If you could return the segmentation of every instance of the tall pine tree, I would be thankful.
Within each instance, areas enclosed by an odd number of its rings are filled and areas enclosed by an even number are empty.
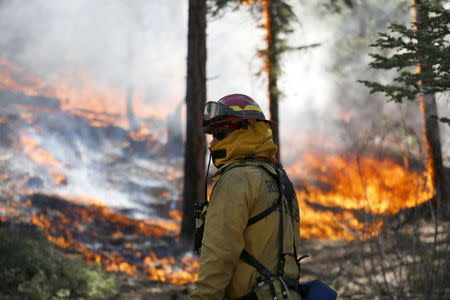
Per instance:
[[[364,80],[360,81],[371,89],[371,93],[378,92],[385,93],[390,101],[401,102],[405,100],[413,100],[418,99],[422,113],[423,125],[423,135],[427,159],[427,168],[429,172],[429,179],[435,191],[435,197],[438,203],[447,207],[449,199],[442,157],[437,108],[435,94],[439,92],[445,92],[450,90],[450,11],[446,10],[441,3],[433,3],[428,0],[412,0],[413,14],[413,21],[410,27],[397,24],[390,25],[390,33],[379,33],[379,39],[371,46],[383,50],[389,50],[390,55],[371,54],[373,60],[370,65],[372,68],[387,70],[393,69],[397,71],[397,75],[392,83],[386,84]],[[448,118],[441,118],[441,121],[450,123]]]
[[[187,83],[186,84],[186,94],[185,98],[186,104],[186,134],[184,172],[183,209],[183,217],[180,238],[185,245],[191,245],[193,240],[193,235],[195,227],[194,208],[194,204],[198,199],[202,199],[204,191],[205,167],[206,143],[205,137],[202,126],[202,122],[203,112],[206,100],[206,19],[207,9],[205,0],[189,0],[188,23]]]

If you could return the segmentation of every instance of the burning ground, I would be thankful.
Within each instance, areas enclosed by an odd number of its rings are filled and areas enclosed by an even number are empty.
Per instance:
[[[86,261],[101,264],[105,270],[120,272],[133,276],[141,275],[153,280],[182,284],[193,281],[198,267],[197,261],[189,255],[177,250],[177,236],[180,224],[179,202],[181,159],[179,155],[182,141],[176,126],[154,116],[154,111],[146,114],[143,109],[136,108],[127,112],[125,102],[115,90],[99,92],[102,88],[89,86],[73,89],[63,85],[57,87],[49,86],[36,78],[29,78],[19,69],[2,60],[0,101],[3,105],[0,124],[2,159],[2,178],[4,183],[14,187],[14,195],[2,196],[1,215],[3,221],[11,220],[32,223],[44,229],[46,237],[62,248],[68,248],[83,254]],[[123,122],[134,123],[133,130],[127,129]],[[123,103],[124,106],[104,105],[108,103]]]
[[[194,281],[198,270],[198,259],[191,254],[183,252],[178,243],[178,235],[181,220],[179,195],[181,190],[182,166],[181,152],[182,146],[181,127],[173,123],[178,117],[171,116],[173,122],[168,122],[150,107],[130,107],[125,95],[95,83],[93,79],[86,81],[85,73],[76,89],[65,84],[49,85],[37,78],[28,77],[22,70],[6,61],[0,61],[0,103],[2,107],[0,118],[0,157],[2,165],[0,179],[4,190],[0,199],[0,221],[4,223],[30,223],[42,228],[47,238],[61,248],[81,254],[86,261],[100,265],[107,271],[123,273],[132,277],[145,277],[151,280],[181,285]],[[301,210],[301,237],[307,240],[344,241],[364,242],[378,236],[393,217],[428,202],[433,194],[426,171],[415,154],[384,150],[386,145],[374,144],[362,151],[346,148],[332,143],[320,145],[307,143],[308,147],[297,148],[286,168],[296,187]]]

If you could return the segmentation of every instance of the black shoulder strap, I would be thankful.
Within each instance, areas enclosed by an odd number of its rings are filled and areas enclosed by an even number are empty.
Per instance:
[[[282,193],[280,189],[278,176],[268,171],[265,166],[259,166],[262,168],[271,176],[273,177],[277,184],[280,194],[280,195],[276,201],[274,201],[272,205],[268,208],[262,212],[253,217],[248,220],[247,227],[252,225],[257,222],[261,220],[273,212],[281,205]]]
[[[273,204],[268,208],[262,212],[257,215],[253,217],[248,220],[247,227],[248,227],[261,220],[273,212],[278,208],[281,203],[280,199],[277,199],[277,200],[273,202]]]
[[[274,275],[262,264],[256,259],[247,251],[245,249],[241,251],[240,257],[243,261],[249,265],[254,267],[264,278],[269,279]]]

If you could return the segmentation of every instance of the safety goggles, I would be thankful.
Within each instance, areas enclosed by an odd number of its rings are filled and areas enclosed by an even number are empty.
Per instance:
[[[217,122],[222,120],[226,117],[230,117],[238,119],[247,119],[245,118],[254,119],[258,119],[265,120],[265,116],[259,107],[252,105],[248,105],[244,108],[237,106],[228,106],[218,102],[211,101],[206,103],[204,112],[203,121],[203,126],[206,127],[212,123]]]
[[[218,121],[222,119],[226,116],[234,116],[238,117],[238,113],[237,115],[234,110],[223,104],[219,102],[213,102],[211,101],[206,103],[204,113],[203,120],[204,126],[209,124],[214,121]]]

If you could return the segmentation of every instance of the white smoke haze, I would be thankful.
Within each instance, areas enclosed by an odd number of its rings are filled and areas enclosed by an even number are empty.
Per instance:
[[[0,44],[2,55],[28,70],[31,74],[50,82],[56,81],[68,75],[84,70],[95,75],[96,79],[113,87],[125,90],[129,82],[150,103],[166,101],[170,98],[174,102],[183,97],[184,90],[186,43],[186,3],[174,0],[170,1],[57,1],[33,0],[26,3],[15,1],[3,1],[0,12],[2,38]]]

